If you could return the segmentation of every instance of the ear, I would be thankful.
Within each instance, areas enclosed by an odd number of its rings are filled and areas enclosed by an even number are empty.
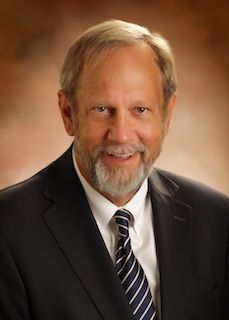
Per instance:
[[[170,123],[173,110],[176,104],[176,99],[177,101],[176,95],[175,95],[171,97],[168,104],[164,120],[164,134],[166,135],[168,131]]]
[[[58,91],[58,100],[59,106],[64,124],[66,132],[71,136],[74,136],[75,131],[74,129],[73,112],[74,112],[73,108],[72,103],[69,97],[65,94],[63,90],[62,89]]]

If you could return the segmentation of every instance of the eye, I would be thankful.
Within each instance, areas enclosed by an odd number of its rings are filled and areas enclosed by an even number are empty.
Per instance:
[[[100,105],[102,106],[96,106],[91,109],[92,113],[95,116],[100,118],[109,117],[113,115],[113,108],[109,107],[110,106],[106,106]]]
[[[104,106],[98,106],[94,108],[94,110],[100,113],[108,112],[108,108]]]
[[[146,107],[142,106],[138,107],[137,106],[136,111],[139,113],[143,113],[148,109]]]
[[[135,108],[135,112],[138,114],[148,114],[151,110],[152,112],[151,108],[144,106],[138,106]]]
[[[152,108],[153,107],[149,106],[140,105],[133,108],[133,114],[137,117],[143,119],[148,119],[152,113]]]

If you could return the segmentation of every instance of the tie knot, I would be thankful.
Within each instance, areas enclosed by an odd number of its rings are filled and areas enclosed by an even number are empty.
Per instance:
[[[120,237],[128,237],[129,235],[129,224],[131,216],[131,214],[128,210],[124,209],[120,210],[117,210],[114,216],[116,222],[118,226],[119,232]]]

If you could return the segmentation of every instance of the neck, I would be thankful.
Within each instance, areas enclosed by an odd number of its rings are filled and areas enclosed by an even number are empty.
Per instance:
[[[95,189],[109,200],[116,205],[116,206],[121,207],[123,206],[131,200],[135,194],[136,194],[137,190],[133,191],[127,195],[120,198],[115,198],[108,194],[104,192],[102,192],[93,186],[91,186]]]

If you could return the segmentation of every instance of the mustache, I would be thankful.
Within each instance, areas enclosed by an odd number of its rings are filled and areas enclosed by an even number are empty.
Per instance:
[[[108,154],[113,154],[119,156],[131,154],[133,154],[137,152],[144,154],[148,153],[146,147],[142,144],[137,144],[139,145],[133,144],[116,144],[102,145],[104,144],[97,146],[94,152],[97,158],[98,157],[101,155],[105,153]]]

